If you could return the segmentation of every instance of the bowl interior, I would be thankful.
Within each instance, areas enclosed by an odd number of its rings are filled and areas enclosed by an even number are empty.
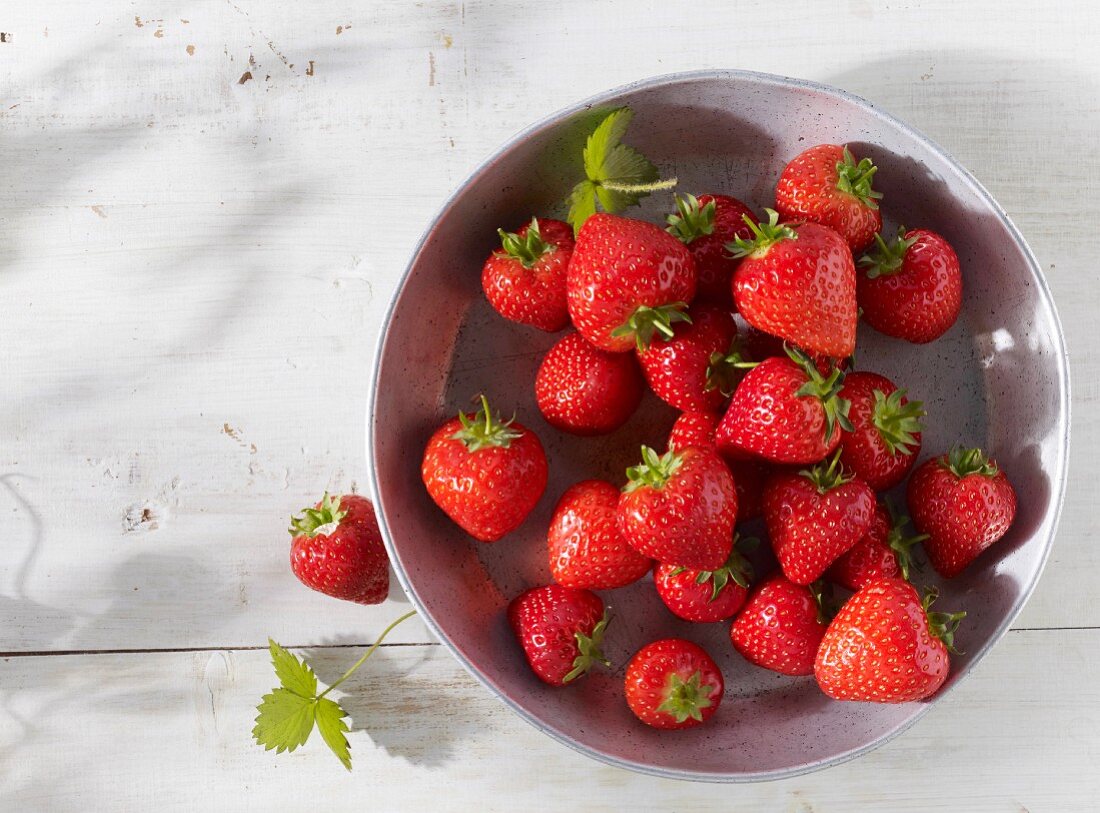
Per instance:
[[[728,624],[692,625],[676,620],[658,600],[649,579],[603,596],[614,611],[607,652],[615,665],[563,690],[545,687],[530,672],[506,625],[504,610],[512,596],[549,580],[544,533],[557,498],[573,482],[594,476],[621,483],[642,442],[661,447],[676,414],[649,395],[629,424],[607,438],[579,439],[557,432],[542,420],[534,402],[533,380],[541,356],[558,337],[509,323],[491,311],[480,290],[480,266],[494,246],[497,227],[516,228],[533,214],[562,216],[562,200],[579,175],[582,139],[607,110],[625,103],[637,112],[627,140],[680,181],[679,190],[733,194],[758,209],[772,204],[775,179],[787,159],[816,142],[849,143],[856,154],[874,158],[887,223],[929,227],[945,235],[960,255],[966,294],[962,316],[947,336],[926,347],[907,345],[860,326],[857,354],[860,368],[884,373],[927,405],[923,457],[943,451],[956,442],[983,446],[1002,464],[1019,493],[1019,517],[1008,535],[963,575],[942,587],[941,609],[968,611],[948,687],[961,677],[1007,627],[1036,581],[1050,544],[1061,498],[1067,427],[1064,351],[1053,307],[1027,249],[992,201],[961,169],[916,133],[856,98],[809,84],[731,71],[673,77],[626,88],[537,125],[494,157],[449,202],[424,239],[392,306],[375,373],[371,426],[375,495],[397,574],[438,633],[472,671],[520,713],[549,733],[599,758],[654,773],[720,780],[742,780],[793,773],[831,763],[884,740],[923,713],[928,703],[881,706],[831,702],[809,678],[784,678],[746,664],[728,642]],[[419,479],[419,457],[430,433],[481,393],[539,434],[550,460],[550,482],[542,501],[520,529],[496,544],[481,544],[464,535],[430,501]],[[672,734],[653,731],[634,720],[621,698],[624,664],[643,643],[671,634],[703,644],[724,670],[727,690],[722,709],[707,726]],[[660,194],[628,214],[660,222],[671,200]],[[940,583],[926,566],[917,582]]]

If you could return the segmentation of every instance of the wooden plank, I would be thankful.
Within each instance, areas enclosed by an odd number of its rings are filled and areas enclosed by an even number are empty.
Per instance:
[[[88,797],[112,811],[193,809],[199,799],[205,808],[241,810],[301,809],[410,811],[437,808],[488,811],[574,809],[580,798],[585,811],[649,810],[780,810],[802,813],[981,811],[1093,811],[1099,787],[1100,692],[1095,681],[1100,631],[1014,632],[956,691],[904,736],[853,763],[791,780],[735,788],[655,779],[600,765],[539,734],[490,696],[438,646],[385,647],[347,685],[346,705],[353,719],[353,771],[349,776],[317,738],[293,754],[273,755],[249,742],[254,706],[273,678],[265,652],[216,652],[137,655],[22,657],[0,661],[3,686],[0,771],[5,809],[64,811],[86,809]],[[324,680],[334,680],[358,653],[354,650],[314,649],[308,655]]]
[[[1062,2],[1045,15],[1002,13],[998,4],[934,2],[900,8],[853,1],[845,10],[807,2],[792,5],[783,26],[750,37],[743,21],[767,16],[767,6],[731,12],[725,2],[699,2],[690,20],[671,6],[651,5],[622,42],[623,3],[501,3],[311,2],[273,5],[247,0],[130,6],[72,0],[44,3],[8,2],[2,26],[13,35],[0,46],[0,294],[8,309],[0,327],[5,387],[0,396],[0,514],[6,518],[0,605],[14,621],[0,629],[0,651],[258,645],[270,634],[293,643],[362,642],[399,608],[365,609],[325,600],[299,587],[286,570],[285,518],[325,488],[350,489],[363,483],[362,419],[368,363],[385,304],[417,235],[450,189],[514,130],[579,97],[650,73],[731,65],[827,80],[865,94],[933,135],[966,162],[1015,216],[1050,273],[1074,357],[1077,449],[1100,444],[1092,316],[1099,304],[1089,241],[1068,236],[1089,231],[1100,215],[1097,96],[1100,67],[1092,57],[1097,14],[1090,2]],[[1049,572],[1019,623],[1025,627],[1100,626],[1100,597],[1089,585],[1100,563],[1091,491],[1072,488]],[[1097,474],[1088,451],[1073,455],[1071,483],[1091,483]],[[920,31],[910,51],[897,53],[898,31]],[[427,641],[423,628],[406,624],[396,640]],[[857,33],[859,48],[836,48]]]

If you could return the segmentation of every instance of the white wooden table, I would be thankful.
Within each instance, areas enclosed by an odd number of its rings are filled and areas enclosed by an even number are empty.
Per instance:
[[[1095,505],[1100,439],[1096,225],[1100,220],[1100,8],[1089,0],[1043,4],[943,0],[755,3],[479,2],[189,0],[8,0],[0,5],[0,727],[0,810],[200,810],[508,810],[1027,811],[1094,811],[1100,794],[1100,528]],[[962,686],[906,735],[857,762],[790,781],[732,788],[656,780],[595,764],[535,732],[475,684],[417,622],[408,622],[347,687],[356,769],[348,775],[317,739],[291,756],[264,753],[249,740],[254,704],[272,682],[266,637],[306,650],[325,681],[331,681],[405,604],[403,597],[369,609],[327,599],[300,586],[287,569],[286,517],[325,489],[354,490],[364,479],[363,420],[368,366],[384,307],[414,242],[439,204],[475,165],[518,128],[575,99],[646,75],[703,67],[740,67],[822,80],[864,95],[933,136],[976,174],[1015,218],[1047,270],[1072,351],[1075,386],[1071,482],[1059,537],[1042,583],[1013,630]]]

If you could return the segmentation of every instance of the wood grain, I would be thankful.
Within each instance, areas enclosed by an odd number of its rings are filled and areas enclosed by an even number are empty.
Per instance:
[[[1095,58],[1100,12],[1089,0],[1033,5],[995,2],[788,2],[777,25],[774,3],[695,0],[690,14],[668,2],[474,2],[193,0],[187,3],[7,0],[0,15],[0,389],[0,618],[0,652],[202,649],[211,652],[12,658],[1,666],[5,788],[13,809],[69,809],[95,793],[119,810],[199,802],[209,808],[244,809],[294,799],[341,809],[367,791],[380,809],[415,809],[444,792],[470,810],[565,799],[581,778],[593,809],[615,809],[623,798],[697,811],[744,799],[745,809],[826,810],[1076,810],[1096,795],[1095,632],[1064,629],[1100,627],[1098,520],[1092,503],[1100,442],[1100,363],[1093,322],[1100,300],[1091,234],[1100,216],[1100,63]],[[1062,527],[1043,581],[1012,634],[955,696],[895,744],[859,763],[802,780],[733,791],[658,782],[604,769],[550,743],[507,715],[433,647],[385,650],[394,670],[411,670],[421,691],[447,710],[434,716],[387,684],[380,696],[362,684],[364,703],[398,704],[380,746],[357,739],[360,768],[347,778],[315,749],[278,759],[253,752],[246,739],[250,706],[268,680],[261,652],[225,649],[263,646],[269,634],[290,645],[362,644],[402,609],[403,596],[370,610],[328,600],[297,585],[287,569],[286,518],[326,489],[355,490],[364,484],[363,423],[368,365],[386,303],[416,238],[450,190],[514,131],[578,98],[644,76],[707,66],[748,68],[826,81],[860,93],[928,133],[964,162],[1010,212],[1047,270],[1069,341],[1074,379],[1074,453]],[[395,632],[394,642],[429,642],[424,626],[410,622]],[[932,782],[923,767],[955,759]],[[323,655],[342,664],[346,648]]]
[[[1095,767],[1100,756],[1095,732],[1100,723],[1100,693],[1094,680],[1100,631],[1013,632],[965,682],[907,734],[857,761],[792,780],[734,787],[655,779],[600,765],[550,740],[516,717],[465,674],[440,646],[382,647],[366,668],[346,684],[354,768],[349,775],[316,736],[297,752],[275,756],[249,741],[255,704],[274,678],[265,652],[221,651],[177,654],[22,657],[4,661],[3,732],[0,772],[6,809],[85,810],[89,793],[104,810],[164,809],[267,810],[324,809],[392,811],[438,809],[490,811],[557,810],[580,793],[585,811],[652,810],[764,810],[797,813],[846,813],[853,810],[1006,812],[1093,811],[1100,783]],[[322,679],[332,681],[359,652],[318,648],[308,652]],[[140,759],[104,759],[123,750]]]

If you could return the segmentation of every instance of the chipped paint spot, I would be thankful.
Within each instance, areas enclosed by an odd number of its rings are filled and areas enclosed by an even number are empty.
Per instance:
[[[241,441],[239,430],[233,427],[227,422],[223,424],[222,433],[235,440]]]
[[[314,60],[308,60],[308,66],[305,72],[306,76],[314,76]]]
[[[453,43],[453,38],[450,34],[442,33],[441,38],[444,47],[448,49],[452,47]]]
[[[153,36],[157,38],[163,38],[164,34],[164,30],[162,28],[158,28],[154,33]]]
[[[13,38],[13,34],[6,32],[0,32],[0,43],[8,43],[12,42]]]
[[[192,44],[187,45],[185,50],[189,56],[193,56],[195,52],[195,46]]]
[[[180,22],[185,25],[190,23],[191,22],[187,19],[180,18]]]
[[[238,80],[237,84],[242,85],[249,81],[253,78],[251,71],[245,71]]]
[[[352,27],[352,23],[348,23],[343,25],[338,25],[336,28],[336,35],[338,36],[344,32]]]
[[[101,205],[94,205],[89,208],[93,212],[101,218],[107,219],[108,215]]]
[[[134,23],[137,28],[143,28],[144,24],[140,17],[135,15],[134,19]]]
[[[428,84],[430,88],[435,85],[435,77],[436,69],[434,53],[430,52],[428,53],[429,60],[429,79]]]

